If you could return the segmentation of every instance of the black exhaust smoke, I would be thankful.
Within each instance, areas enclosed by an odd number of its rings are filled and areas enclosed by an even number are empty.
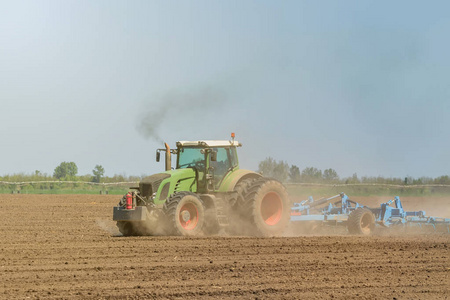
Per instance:
[[[223,91],[209,87],[188,91],[172,91],[167,93],[157,101],[152,101],[148,103],[148,107],[141,115],[136,126],[139,133],[146,139],[152,139],[160,143],[165,143],[160,135],[160,126],[171,130],[175,130],[179,129],[179,124],[189,122],[190,129],[197,125],[204,126],[205,121],[204,117],[213,111],[216,117],[218,109],[225,103],[227,99],[226,95]]]

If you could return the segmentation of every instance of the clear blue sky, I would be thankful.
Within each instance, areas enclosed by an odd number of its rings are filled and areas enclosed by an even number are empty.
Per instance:
[[[241,167],[256,170],[259,162],[269,156],[301,167],[334,168],[341,177],[352,175],[434,177],[450,174],[450,54],[450,1],[203,1],[0,1],[0,136],[1,140],[0,175],[39,171],[50,174],[63,161],[75,161],[81,175],[90,173],[96,164],[101,164],[108,174],[144,175],[161,171],[165,166],[155,163],[155,149],[162,147],[162,139],[173,146],[177,140],[228,139],[232,130],[244,146],[239,150]]]

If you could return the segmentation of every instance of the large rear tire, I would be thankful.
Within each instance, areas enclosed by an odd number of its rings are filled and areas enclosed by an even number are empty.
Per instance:
[[[192,236],[203,234],[203,229],[205,222],[205,208],[203,202],[196,194],[189,192],[180,192],[173,195],[167,199],[162,210],[165,214],[167,223],[166,226],[168,233],[173,235]]]
[[[241,235],[250,234],[243,229],[247,226],[242,226],[243,224],[247,225],[248,221],[248,212],[245,212],[244,205],[246,204],[245,197],[247,193],[253,182],[254,182],[262,177],[258,178],[249,178],[239,181],[233,190],[236,192],[236,196],[235,201],[232,201],[231,205],[227,211],[229,220],[229,225],[227,229],[228,233],[232,235]]]
[[[350,234],[361,235],[368,235],[372,234],[375,228],[375,219],[374,215],[370,210],[363,208],[358,208],[350,213],[347,223],[347,227]]]
[[[241,205],[243,214],[241,215],[249,224],[252,232],[249,234],[255,234],[259,236],[278,236],[284,233],[290,219],[290,204],[288,195],[284,186],[279,182],[273,179],[261,178],[251,182],[249,186],[244,189],[242,197],[238,200],[242,201]]]

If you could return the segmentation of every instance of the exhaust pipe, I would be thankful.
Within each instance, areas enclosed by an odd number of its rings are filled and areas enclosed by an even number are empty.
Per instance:
[[[170,171],[171,169],[171,154],[169,145],[166,142],[165,144],[166,151],[165,156],[165,167],[166,171]]]

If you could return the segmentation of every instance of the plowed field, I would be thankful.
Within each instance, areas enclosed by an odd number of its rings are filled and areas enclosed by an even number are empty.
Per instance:
[[[118,202],[119,196],[97,195],[0,195],[0,299],[70,299],[81,298],[104,299],[196,299],[200,298],[287,299],[313,298],[318,299],[340,298],[383,299],[446,299],[450,297],[450,235],[440,234],[357,237],[345,235],[280,237],[275,238],[233,237],[218,236],[193,238],[171,237],[121,237],[112,220],[112,207]],[[405,209],[423,209],[438,216],[447,217],[450,202],[447,198],[402,198]],[[362,202],[371,200],[360,198]]]

